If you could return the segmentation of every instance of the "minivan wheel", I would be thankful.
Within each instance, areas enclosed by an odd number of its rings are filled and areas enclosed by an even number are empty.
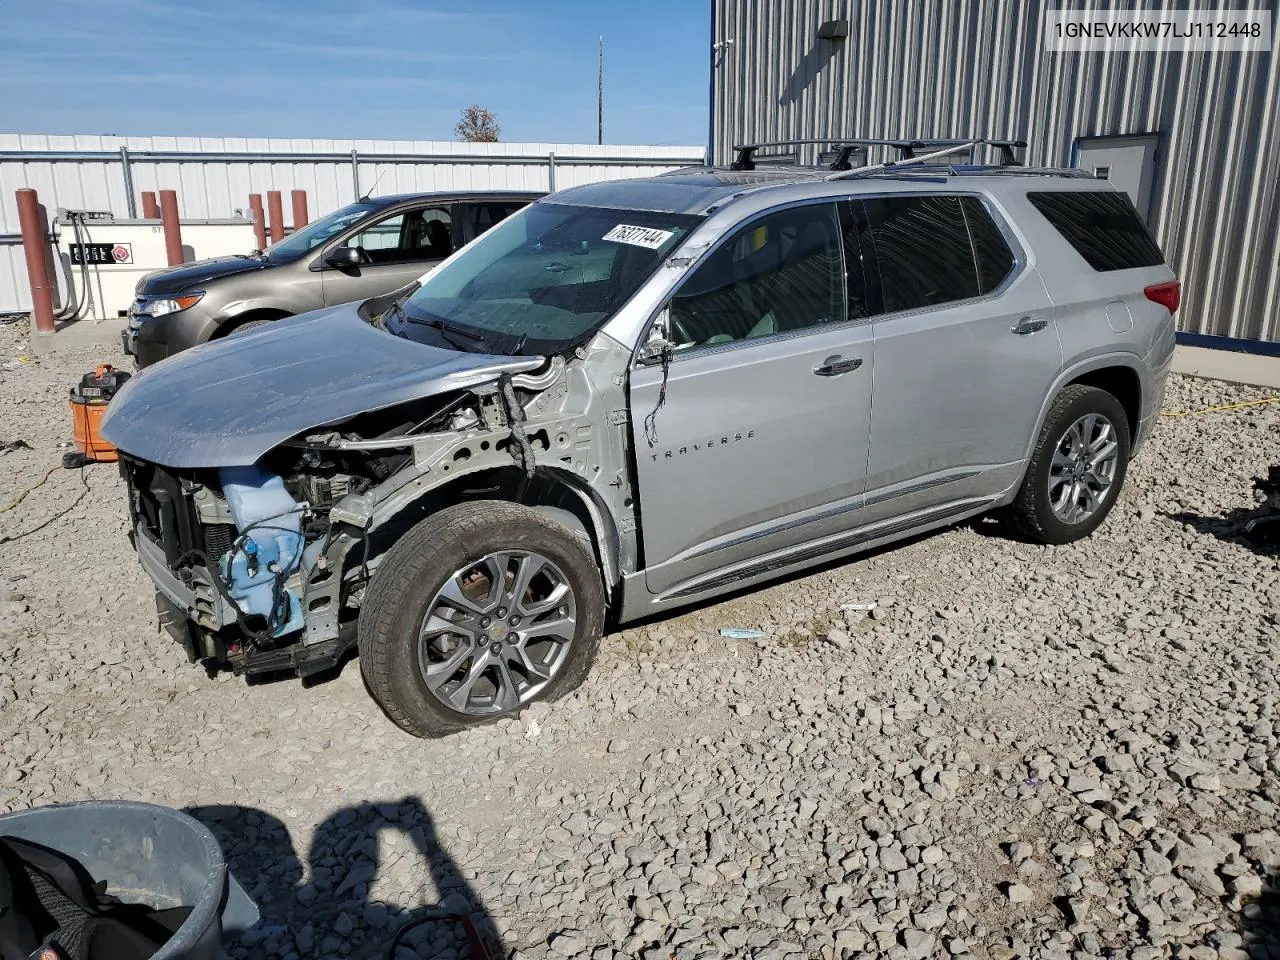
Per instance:
[[[534,701],[556,699],[580,685],[595,659],[603,624],[605,601],[598,568],[590,552],[573,532],[531,509],[502,501],[474,501],[445,509],[414,526],[385,554],[368,588],[359,616],[358,643],[362,674],[374,698],[397,726],[418,737],[437,737],[515,714]]]
[[[1035,541],[1048,544],[1064,544],[1086,537],[1100,525],[1113,507],[1126,474],[1131,442],[1127,416],[1120,402],[1108,391],[1077,383],[1064,389],[1055,399],[1046,418],[1017,497],[1007,512],[1007,519],[1018,532]]]

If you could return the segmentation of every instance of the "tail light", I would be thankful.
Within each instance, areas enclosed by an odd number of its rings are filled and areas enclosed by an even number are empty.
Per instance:
[[[1181,285],[1178,280],[1161,283],[1147,286],[1143,291],[1146,298],[1165,307],[1172,315],[1176,312],[1180,303]]]

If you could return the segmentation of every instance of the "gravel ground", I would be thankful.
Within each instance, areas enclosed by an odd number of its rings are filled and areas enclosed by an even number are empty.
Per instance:
[[[1002,539],[984,521],[607,637],[593,675],[578,693],[503,724],[442,741],[419,742],[397,731],[367,697],[354,663],[331,682],[246,684],[229,676],[208,677],[155,629],[151,590],[127,545],[121,484],[112,465],[60,471],[0,518],[0,810],[89,797],[139,798],[194,810],[222,838],[234,870],[262,906],[264,922],[234,945],[238,957],[381,957],[401,921],[423,919],[398,957],[467,957],[461,913],[510,956],[619,958],[786,957],[1280,957],[1280,909],[1269,885],[1280,868],[1276,555],[1234,537],[1252,477],[1276,459],[1280,404],[1162,420],[1109,521],[1086,543],[1047,549]],[[26,440],[32,448],[0,453],[0,508],[56,464],[70,424],[62,398],[79,374],[114,351],[86,349],[24,364],[22,331],[0,327],[0,440]],[[1175,378],[1166,405],[1179,411],[1261,398],[1265,391]],[[726,641],[719,626],[762,628],[762,641]],[[842,606],[876,600],[871,614]]]

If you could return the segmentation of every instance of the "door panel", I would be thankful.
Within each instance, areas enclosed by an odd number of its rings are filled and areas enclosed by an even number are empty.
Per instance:
[[[711,571],[849,527],[853,522],[864,484],[871,405],[872,333],[870,325],[845,320],[862,312],[861,261],[846,255],[849,219],[830,201],[777,210],[750,221],[716,247],[674,293],[664,320],[676,347],[665,375],[661,365],[636,367],[630,383],[631,419],[641,501],[640,519],[648,588],[656,594]],[[852,263],[857,271],[857,308],[851,312],[846,265]]]
[[[657,442],[649,445],[643,422],[657,404],[662,382],[661,366],[638,367],[631,376],[630,407],[641,502],[640,513],[648,589],[657,594],[704,572],[851,527],[863,491],[871,410],[872,326],[852,325],[759,344],[745,344],[676,360],[670,367],[665,402],[653,420]],[[847,373],[825,376],[813,372],[834,356],[863,361]]]
[[[414,281],[428,270],[437,260],[378,265],[363,265],[359,267],[339,269],[325,268],[323,283],[325,305],[329,306],[354,301],[360,301],[389,292]]]
[[[876,364],[874,375],[875,408],[872,425],[864,519],[870,522],[960,499],[995,495],[1016,480],[1045,392],[1061,367],[1061,350],[1049,295],[1034,268],[1018,264],[1018,257],[988,208],[977,196],[939,194],[868,198],[861,206],[881,286],[886,313],[874,321]]]
[[[969,496],[992,495],[1016,479],[1045,394],[1061,367],[1061,350],[1051,303],[1038,274],[1028,266],[1000,296],[908,315],[892,316],[875,322],[875,403],[868,474],[867,521]],[[1033,319],[1023,327],[1045,326],[1022,333],[1012,332],[1025,316]]]

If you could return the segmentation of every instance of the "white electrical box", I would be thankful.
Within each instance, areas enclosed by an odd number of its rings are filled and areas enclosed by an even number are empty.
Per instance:
[[[117,321],[123,326],[134,297],[135,286],[145,275],[168,268],[164,230],[158,220],[114,219],[99,216],[82,218],[72,213],[62,213],[55,222],[57,249],[55,310],[62,310],[73,304],[80,309],[79,320]],[[182,221],[181,234],[185,262],[250,253],[256,248],[253,220],[245,219]]]

